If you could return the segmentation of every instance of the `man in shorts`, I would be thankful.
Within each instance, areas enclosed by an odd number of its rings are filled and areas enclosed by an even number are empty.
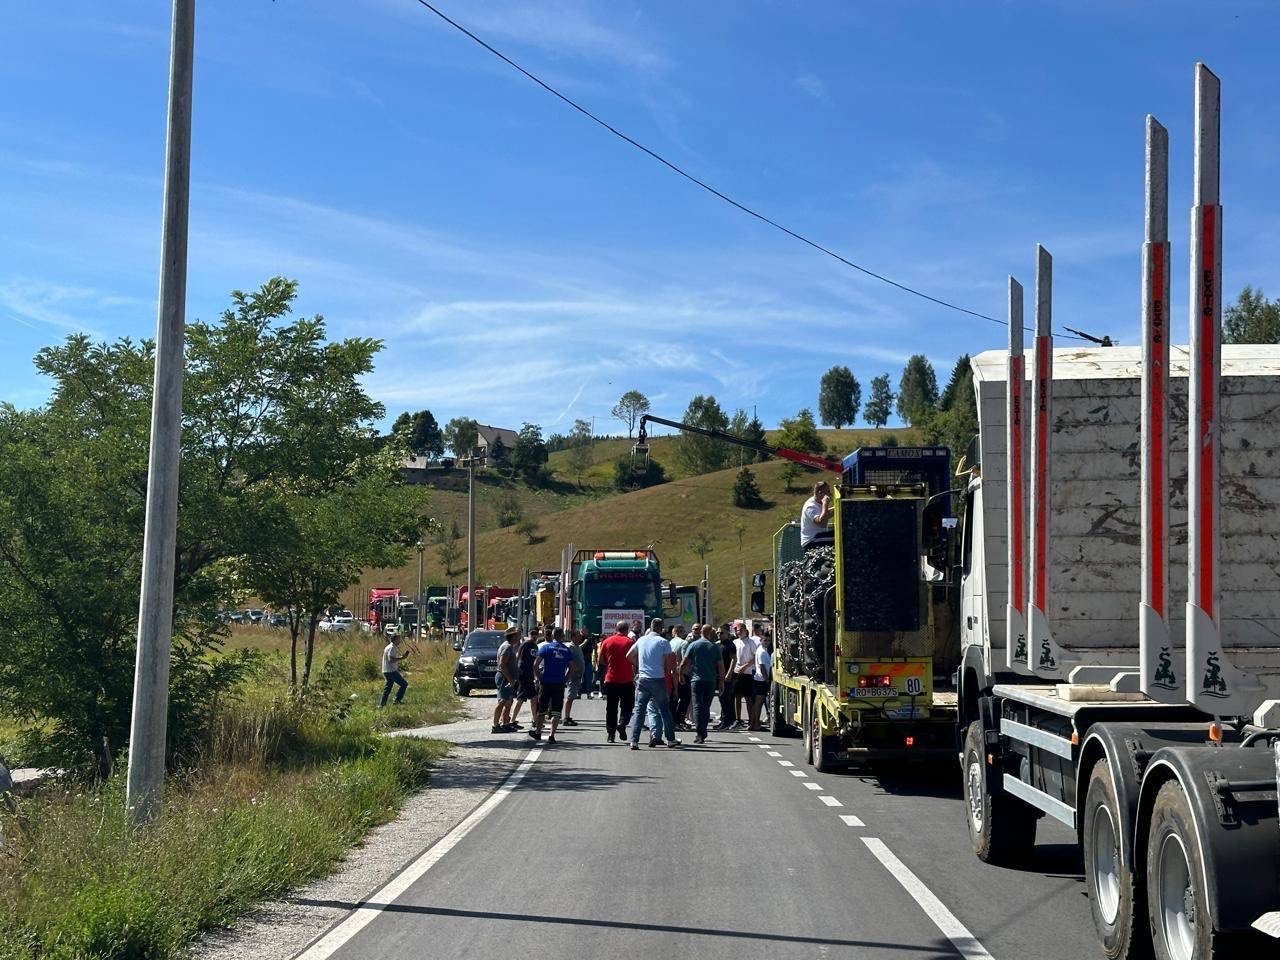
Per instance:
[[[538,716],[538,693],[536,679],[536,668],[537,646],[540,637],[538,628],[534,628],[530,635],[521,642],[517,651],[517,680],[516,703],[511,715],[513,723],[518,716],[524,702],[529,701],[532,716],[531,723],[536,723]],[[540,740],[540,735],[530,731],[530,736]]]
[[[556,743],[555,736],[563,708],[566,684],[569,679],[573,678],[576,665],[569,647],[564,642],[564,630],[557,626],[552,632],[552,638],[538,647],[535,667],[539,682],[539,692],[538,699],[539,709],[535,728],[528,733],[534,740],[540,740],[545,720],[550,719],[550,730],[547,740],[548,744]]]
[[[497,673],[496,677],[497,699],[493,717],[492,733],[512,732],[520,728],[512,718],[511,712],[514,704],[518,681],[517,660],[517,651],[520,644],[521,632],[518,627],[511,627],[505,631],[505,640],[498,648],[497,657]]]
[[[579,698],[586,666],[586,660],[582,647],[583,633],[574,629],[570,634],[568,647],[573,659],[573,665],[572,672],[567,682],[566,698],[563,721],[563,726],[576,726],[578,722],[571,717],[574,702]]]

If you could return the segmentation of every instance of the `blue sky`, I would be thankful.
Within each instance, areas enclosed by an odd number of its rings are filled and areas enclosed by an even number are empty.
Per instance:
[[[818,376],[832,363],[848,363],[863,382],[923,351],[944,380],[956,355],[1002,346],[1004,328],[924,303],[868,279],[725,206],[592,125],[409,0],[203,0],[198,16],[188,317],[213,318],[233,288],[251,288],[275,273],[301,281],[300,312],[325,314],[333,336],[370,335],[387,342],[369,386],[392,416],[418,407],[514,427],[529,419],[554,432],[594,414],[600,432],[620,429],[607,413],[620,392],[640,388],[664,415],[680,414],[692,394],[711,392],[729,409],[757,407],[767,425],[815,401]],[[1031,289],[1034,243],[1055,254],[1055,322],[1133,342],[1137,331],[1144,114],[1151,112],[1171,129],[1171,216],[1175,261],[1185,263],[1191,169],[1192,65],[1201,58],[1222,76],[1225,289],[1229,298],[1248,282],[1280,295],[1280,72],[1275,53],[1280,4],[1257,2],[784,2],[780,0],[471,2],[440,0],[441,8],[570,95],[696,175],[871,268],[987,314],[1002,315],[1009,272]],[[80,329],[102,338],[154,334],[169,20],[162,0],[14,0],[0,16],[0,400],[32,406],[48,395],[30,360],[38,348]],[[1185,302],[1185,270],[1174,271],[1174,299]]]

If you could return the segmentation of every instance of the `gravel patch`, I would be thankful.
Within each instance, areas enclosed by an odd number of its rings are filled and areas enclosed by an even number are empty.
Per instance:
[[[347,907],[314,905],[321,903],[356,904],[368,897],[418,855],[450,831],[492,792],[528,752],[528,738],[490,733],[493,698],[476,697],[465,701],[471,717],[453,723],[395,732],[395,736],[416,736],[448,741],[456,747],[434,767],[428,787],[408,799],[396,820],[375,828],[330,875],[293,891],[287,899],[262,905],[225,930],[207,932],[187,952],[195,960],[290,960],[347,913]]]

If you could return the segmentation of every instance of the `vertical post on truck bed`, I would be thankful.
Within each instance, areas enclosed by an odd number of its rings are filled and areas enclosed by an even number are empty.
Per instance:
[[[1024,290],[1018,281],[1009,276],[1008,291],[1009,355],[1007,362],[1006,395],[1006,456],[1008,563],[1008,601],[1006,607],[1006,664],[1009,669],[1022,674],[1029,674],[1026,611],[1026,532],[1024,424],[1024,400],[1025,368],[1023,327],[1024,323]]]
[[[1141,689],[1149,698],[1168,703],[1184,703],[1185,675],[1182,663],[1174,663],[1168,624],[1169,590],[1169,438],[1168,434],[1169,358],[1169,325],[1168,321],[1170,244],[1168,240],[1168,132],[1153,116],[1146,116],[1146,160],[1142,295],[1141,521],[1141,596],[1139,614],[1139,642]]]
[[[1188,498],[1188,579],[1186,665],[1188,701],[1204,711],[1220,715],[1237,715],[1251,711],[1256,699],[1249,694],[1261,689],[1256,680],[1235,669],[1222,650],[1219,573],[1220,497],[1221,254],[1222,210],[1220,203],[1220,79],[1203,64],[1195,66],[1195,125],[1193,203],[1191,222],[1189,441]]]
[[[1051,510],[1051,459],[1053,368],[1053,342],[1051,326],[1052,282],[1052,257],[1043,246],[1037,245],[1035,342],[1033,358],[1032,392],[1030,502],[1031,509],[1029,595],[1028,611],[1029,627],[1028,663],[1032,673],[1048,678],[1061,678],[1065,666],[1061,651],[1053,641],[1048,613]]]

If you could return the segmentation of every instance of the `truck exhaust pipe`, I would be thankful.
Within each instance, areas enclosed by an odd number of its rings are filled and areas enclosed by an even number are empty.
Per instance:
[[[1146,122],[1145,199],[1142,293],[1141,483],[1141,598],[1139,608],[1139,655],[1142,692],[1153,700],[1168,703],[1185,703],[1185,672],[1174,661],[1168,623],[1169,597],[1169,418],[1168,414],[1170,346],[1168,314],[1170,284],[1169,271],[1171,248],[1168,237],[1168,134],[1166,128],[1148,114]]]
[[[1026,675],[1033,673],[1028,664],[1026,610],[1026,531],[1024,425],[1024,396],[1025,372],[1023,327],[1024,321],[1024,293],[1022,285],[1010,275],[1008,292],[1009,350],[1006,379],[1006,456],[1008,564],[1008,601],[1006,607],[1006,665],[1013,672]]]

